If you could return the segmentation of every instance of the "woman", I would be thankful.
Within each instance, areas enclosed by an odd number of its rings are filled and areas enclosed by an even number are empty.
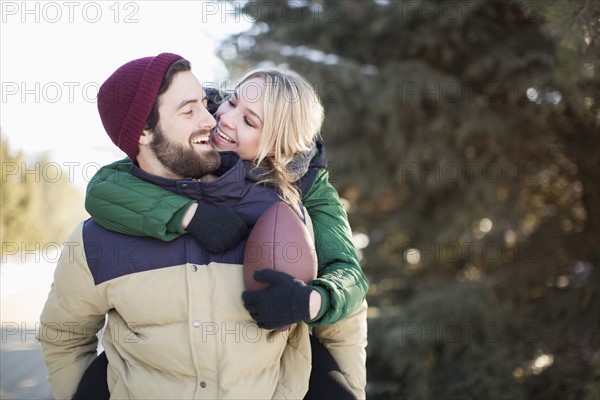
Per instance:
[[[307,209],[313,223],[319,268],[318,277],[309,285],[314,289],[308,301],[309,316],[295,315],[291,310],[289,315],[269,315],[269,308],[246,304],[249,309],[261,327],[269,329],[303,320],[314,328],[314,333],[330,349],[345,376],[336,376],[326,364],[327,352],[318,352],[320,344],[313,340],[313,373],[307,398],[325,396],[324,392],[316,393],[323,385],[316,382],[321,378],[343,382],[346,378],[356,396],[364,397],[364,349],[366,342],[366,327],[364,298],[368,285],[357,259],[346,214],[334,189],[328,181],[324,148],[317,139],[323,117],[323,108],[314,90],[308,82],[294,72],[271,69],[259,69],[250,72],[243,77],[234,94],[218,107],[216,114],[217,125],[210,136],[212,144],[218,151],[236,151],[245,162],[248,180],[276,187],[282,199],[297,210],[300,200]],[[167,241],[188,232],[194,235],[207,249],[222,253],[240,240],[248,232],[241,215],[211,205],[181,197],[156,187],[145,187],[146,191],[159,198],[169,198],[160,209],[135,210],[136,201],[119,205],[119,196],[110,195],[136,185],[153,186],[129,175],[127,185],[117,187],[116,174],[126,174],[130,164],[122,161],[103,168],[90,182],[85,205],[96,222],[109,229],[132,235],[153,236]],[[343,324],[359,324],[361,329],[353,329],[354,335],[343,339],[339,327]],[[114,207],[130,207],[130,213],[124,219],[122,211],[115,220]],[[357,346],[362,348],[352,356],[346,357]]]

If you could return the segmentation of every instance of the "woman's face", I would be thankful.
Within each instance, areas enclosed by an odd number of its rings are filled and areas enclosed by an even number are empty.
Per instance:
[[[264,109],[263,96],[265,87],[263,78],[253,78],[239,85],[233,95],[219,107],[215,115],[217,124],[213,130],[210,139],[214,148],[219,151],[236,151],[243,160],[253,160],[257,154],[264,123]]]

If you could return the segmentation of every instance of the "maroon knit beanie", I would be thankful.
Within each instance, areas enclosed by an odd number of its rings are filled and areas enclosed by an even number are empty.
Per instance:
[[[183,58],[179,55],[168,53],[163,53],[155,57],[148,57],[130,61],[119,68],[101,85],[97,98],[98,109],[104,127],[112,141],[133,161],[135,161],[139,145],[139,139],[156,100],[160,86],[167,70],[176,61]]]

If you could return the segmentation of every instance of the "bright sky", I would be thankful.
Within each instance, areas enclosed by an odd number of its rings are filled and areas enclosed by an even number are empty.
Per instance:
[[[106,134],[98,116],[95,99],[99,86],[116,68],[133,59],[168,52],[180,54],[192,62],[193,71],[202,82],[221,82],[229,77],[223,62],[214,55],[215,46],[229,34],[250,29],[252,20],[238,12],[241,6],[213,1],[146,1],[1,1],[0,61],[1,99],[0,121],[3,136],[7,138],[12,149],[22,150],[27,154],[46,154],[50,160],[73,172],[72,181],[83,188],[99,166],[124,157],[123,153],[114,146]]]

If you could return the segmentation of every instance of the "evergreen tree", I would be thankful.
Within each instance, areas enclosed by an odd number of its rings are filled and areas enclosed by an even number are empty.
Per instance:
[[[322,133],[327,147],[333,183],[348,202],[352,227],[369,235],[370,245],[364,249],[365,270],[371,280],[369,299],[373,316],[370,320],[369,375],[371,395],[414,398],[592,398],[600,393],[600,293],[596,285],[599,276],[600,84],[598,57],[600,46],[599,5],[592,1],[279,1],[249,1],[244,10],[257,21],[252,29],[226,40],[221,52],[236,73],[258,64],[284,64],[300,72],[316,86],[327,111]],[[464,330],[475,325],[500,329],[502,341],[483,331],[470,336]],[[437,333],[423,339],[411,330],[437,322]],[[460,339],[454,342],[447,331],[456,325],[462,328]]]

